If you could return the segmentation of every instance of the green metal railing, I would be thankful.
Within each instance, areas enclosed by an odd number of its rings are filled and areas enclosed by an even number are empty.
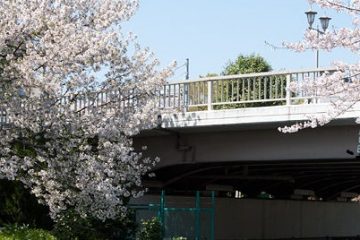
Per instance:
[[[167,207],[165,191],[161,191],[160,202],[156,204],[152,203],[145,205],[131,205],[131,208],[135,209],[137,217],[141,217],[139,212],[146,212],[148,217],[152,217],[156,216],[160,220],[162,235],[164,239],[170,239],[181,236],[188,239],[203,240],[215,240],[215,191],[210,193],[210,198],[205,198],[210,200],[209,206],[207,207],[202,206],[201,201],[202,197],[199,191],[196,191],[195,196],[194,207]],[[181,226],[186,228],[186,232],[182,232]],[[179,229],[173,229],[175,224]]]

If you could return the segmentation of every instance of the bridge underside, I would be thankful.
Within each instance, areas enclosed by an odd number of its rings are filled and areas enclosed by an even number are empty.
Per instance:
[[[360,193],[360,160],[351,152],[356,152],[359,135],[359,129],[357,125],[339,122],[325,127],[304,130],[294,134],[283,134],[278,132],[277,128],[280,124],[238,125],[226,125],[207,127],[195,127],[164,129],[165,128],[156,129],[135,139],[135,146],[148,146],[147,157],[160,156],[160,161],[155,172],[157,176],[156,179],[147,179],[150,190],[165,189],[174,193],[184,194],[188,191],[216,189],[224,194],[239,192],[249,198],[256,198],[260,195],[270,195],[276,199],[295,199],[332,200],[342,201],[352,199],[348,196],[344,200],[344,193]]]
[[[185,164],[175,165],[161,168],[156,171],[156,179],[146,181],[152,191],[156,191],[157,188],[162,188],[173,193],[185,194],[194,190],[205,190],[213,188],[219,188],[220,193],[223,185],[223,194],[228,194],[231,192],[240,191],[245,197],[252,198],[256,198],[261,197],[261,193],[276,199],[308,199],[309,197],[313,200],[331,200],[350,201],[351,199],[339,198],[342,192],[360,193],[360,159],[345,159],[333,160],[281,161],[264,161],[207,163]],[[313,191],[314,195],[306,193],[304,196],[294,195],[296,189],[307,190]]]

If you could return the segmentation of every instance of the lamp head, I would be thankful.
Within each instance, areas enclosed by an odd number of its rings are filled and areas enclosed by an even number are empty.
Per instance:
[[[330,17],[324,16],[319,18],[320,20],[321,25],[324,32],[326,31],[329,25],[329,23],[331,19]]]
[[[315,17],[317,13],[317,12],[310,10],[304,13],[306,14],[309,26],[309,28],[312,28],[313,22],[314,24]]]

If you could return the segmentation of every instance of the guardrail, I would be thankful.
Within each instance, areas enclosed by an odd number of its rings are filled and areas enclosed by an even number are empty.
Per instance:
[[[296,92],[291,92],[288,87],[292,81],[300,82],[306,79],[315,79],[325,72],[333,72],[334,69],[326,68],[318,69],[296,71],[269,72],[224,76],[202,78],[195,80],[186,80],[168,83],[164,85],[161,91],[155,93],[159,98],[158,108],[167,109],[178,109],[184,111],[206,111],[222,109],[269,106],[278,105],[287,105],[309,103],[317,103],[319,99],[316,93],[311,94],[305,93],[300,90]],[[106,92],[93,92],[85,95],[81,94],[76,95],[72,94],[65,96],[59,101],[53,100],[48,102],[57,102],[61,105],[68,105],[72,110],[81,114],[88,111],[106,109],[106,111],[112,111],[111,104],[116,104],[125,109],[137,108],[138,100],[135,92],[129,92],[125,93],[118,90],[114,90]],[[5,109],[0,109],[0,125],[7,125],[9,122]]]
[[[16,112],[13,116],[19,115],[22,111],[33,110],[38,110],[45,114],[49,114],[49,111],[54,111],[58,113],[62,113],[68,111],[81,115],[91,112],[95,114],[100,113],[114,113],[115,109],[120,109],[120,111],[130,111],[139,107],[139,100],[131,90],[126,93],[114,89],[114,90],[109,91],[89,92],[85,94],[82,93],[74,94],[75,93],[64,95],[58,98],[53,98],[50,96],[45,98],[41,96],[42,100],[38,102],[36,98],[29,102],[23,101],[25,102],[17,101],[18,108],[16,108]],[[0,127],[4,126],[8,127],[11,122],[8,113],[6,103],[4,107],[0,107]]]
[[[327,68],[316,69],[297,71],[270,72],[212,77],[202,78],[195,80],[188,80],[173,82],[166,84],[160,94],[161,98],[159,106],[163,108],[177,108],[186,111],[198,111],[247,107],[253,107],[279,105],[289,105],[313,102],[314,103],[319,102],[315,92],[310,95],[305,93],[300,90],[296,92],[291,92],[288,87],[292,81],[300,82],[306,79],[315,79],[325,72],[332,72],[336,70]]]

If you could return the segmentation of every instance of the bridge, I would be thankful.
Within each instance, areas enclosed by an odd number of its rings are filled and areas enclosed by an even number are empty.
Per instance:
[[[161,160],[155,171],[156,178],[145,181],[150,191],[156,193],[157,189],[163,189],[174,194],[183,196],[193,190],[217,190],[218,196],[217,219],[221,219],[217,225],[217,239],[314,237],[337,236],[354,236],[360,234],[360,228],[354,225],[360,213],[360,207],[351,201],[357,201],[360,191],[360,162],[356,155],[359,136],[359,129],[354,120],[360,113],[360,104],[344,114],[327,126],[314,129],[308,129],[292,134],[283,134],[278,131],[278,127],[305,120],[309,114],[324,114],[329,110],[330,99],[321,98],[314,93],[290,92],[287,87],[293,81],[300,82],[308,78],[315,79],[326,71],[331,73],[332,69],[317,69],[313,70],[275,72],[205,78],[195,80],[172,82],[164,86],[159,105],[165,109],[177,109],[177,111],[164,114],[159,119],[159,127],[142,133],[134,139],[137,146],[148,145],[148,156],[159,156]],[[273,199],[270,201],[259,200],[259,198]],[[321,224],[316,222],[324,219],[325,223]],[[239,228],[238,223],[248,227]],[[252,226],[246,221],[254,221]],[[343,224],[337,225],[340,220]],[[314,227],[309,222],[319,227]]]
[[[161,161],[158,166],[159,177],[163,168],[169,170],[174,167],[178,173],[184,168],[184,174],[177,174],[175,178],[163,180],[163,186],[167,186],[191,179],[196,179],[198,183],[234,182],[269,181],[276,181],[276,191],[284,184],[311,185],[311,178],[319,178],[312,173],[321,171],[327,176],[332,175],[332,180],[338,188],[328,188],[329,181],[323,180],[327,188],[322,197],[336,198],[343,185],[334,176],[341,176],[346,187],[349,179],[356,179],[350,182],[357,182],[356,171],[359,162],[351,152],[356,152],[358,141],[358,128],[354,120],[360,113],[359,105],[340,116],[329,126],[304,130],[294,134],[283,134],[278,131],[278,127],[306,120],[308,115],[325,114],[329,109],[329,99],[324,99],[314,95],[305,95],[301,92],[291,93],[287,87],[291,81],[302,81],[306,78],[314,79],[324,73],[332,71],[331,68],[290,72],[275,72],[205,78],[196,80],[175,82],[165,85],[162,94],[162,107],[179,110],[162,116],[159,127],[150,131],[146,131],[136,139],[138,145],[144,144],[148,146],[150,155],[160,155]],[[342,171],[343,168],[352,170],[345,174],[346,170]],[[323,181],[315,181],[320,185]],[[194,188],[194,181],[190,181]]]
[[[174,82],[168,82],[158,94],[159,99],[158,106],[165,111],[158,119],[158,128],[144,131],[134,138],[135,149],[145,145],[149,148],[144,154],[151,157],[159,156],[161,160],[154,170],[156,177],[144,179],[145,186],[150,190],[144,198],[137,200],[139,204],[150,203],[159,203],[159,190],[165,190],[172,207],[189,206],[189,202],[194,202],[193,193],[200,190],[202,197],[200,202],[209,198],[208,191],[216,191],[215,228],[215,239],[269,239],[292,238],[351,237],[360,235],[360,227],[357,223],[360,213],[360,160],[357,156],[359,141],[359,127],[354,121],[360,114],[360,103],[326,126],[313,129],[306,129],[294,134],[283,134],[278,131],[278,127],[306,120],[308,115],[326,114],[331,104],[332,99],[320,97],[316,92],[304,92],[300,88],[294,92],[289,91],[289,86],[293,81],[298,82],[316,78],[325,73],[331,74],[334,70],[329,68],[294,71],[271,72],[228,76],[221,76]],[[123,107],[136,107],[136,101],[121,98],[121,93],[116,91],[108,93],[95,93],[92,99],[85,96],[77,101],[64,101],[76,111],[86,111],[88,105],[100,107],[106,102],[118,103],[119,98]],[[9,124],[6,112],[0,112],[0,124]],[[186,227],[189,219],[183,219],[181,223]],[[199,226],[200,214],[196,218]],[[192,209],[201,209],[198,205]]]

